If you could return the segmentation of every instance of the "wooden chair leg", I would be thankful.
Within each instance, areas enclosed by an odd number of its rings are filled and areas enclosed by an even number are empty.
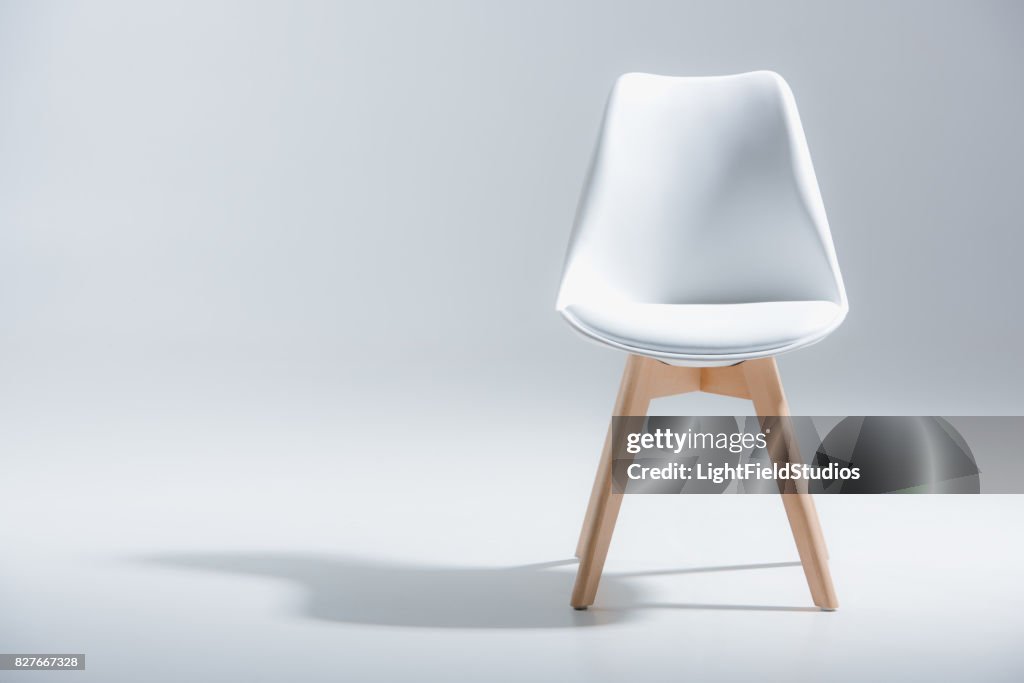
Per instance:
[[[828,548],[821,526],[814,499],[809,493],[806,497],[809,502],[811,527],[811,532],[816,538],[822,549],[826,560],[830,559]]]
[[[646,398],[642,407],[628,405],[627,392],[632,390],[627,387],[627,382],[633,382],[629,374],[638,370],[631,370],[628,364],[624,373],[613,415],[628,415],[645,416],[651,400],[655,398],[697,391],[701,389],[701,372],[700,368],[671,366],[648,358],[635,356],[637,364],[643,364],[646,369],[643,392]],[[610,475],[613,451],[611,426],[609,426],[601,457],[575,553],[576,557],[582,559],[594,521],[601,488]]]
[[[608,430],[596,474],[575,553],[575,557],[582,558],[586,550],[588,539],[595,519],[601,489],[610,474],[606,474],[606,467],[610,473],[612,447],[612,429],[610,424]],[[623,391],[620,387],[620,396]]]
[[[806,482],[802,482],[793,492],[782,493],[783,502],[814,603],[823,609],[834,610],[838,605],[828,564],[827,552],[813,500],[807,491]],[[789,417],[789,411],[774,357],[744,362],[742,366],[750,394],[763,425],[772,422],[772,417]],[[768,435],[769,454],[775,462],[799,461],[798,447],[790,420],[774,421],[772,433]]]
[[[751,399],[763,425],[772,420],[773,431],[768,438],[769,452],[775,462],[799,461],[798,445],[790,421],[771,418],[789,418],[789,411],[774,358],[759,359],[726,368],[697,369],[668,366],[649,358],[631,355],[627,360],[613,416],[646,416],[652,398],[700,390]],[[571,600],[572,607],[584,610],[594,602],[622,499],[612,488],[613,457],[617,449],[609,428],[576,551],[580,562]],[[802,482],[781,495],[814,603],[823,609],[834,610],[838,605],[828,565],[828,554],[813,499],[807,491],[806,482]]]
[[[622,494],[612,493],[612,468],[615,445],[609,428],[577,550],[580,561],[570,604],[577,609],[584,609],[593,604],[622,500]],[[646,416],[652,396],[651,391],[652,376],[657,370],[658,362],[648,358],[631,355],[627,361],[615,406],[612,416]]]

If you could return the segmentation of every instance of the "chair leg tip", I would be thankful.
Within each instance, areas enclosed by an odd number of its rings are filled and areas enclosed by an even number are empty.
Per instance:
[[[588,606],[573,606],[573,609],[577,611],[586,611],[588,608]]]
[[[837,611],[837,607],[820,607],[820,610],[824,612],[833,612]]]

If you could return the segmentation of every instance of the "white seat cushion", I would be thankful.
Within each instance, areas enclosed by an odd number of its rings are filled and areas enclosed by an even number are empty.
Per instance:
[[[563,311],[566,318],[581,332],[604,343],[645,355],[684,360],[741,360],[772,355],[811,344],[823,338],[840,324],[845,316],[845,308],[831,301],[789,301],[733,304],[655,304],[620,302],[603,302],[599,305],[572,304]]]

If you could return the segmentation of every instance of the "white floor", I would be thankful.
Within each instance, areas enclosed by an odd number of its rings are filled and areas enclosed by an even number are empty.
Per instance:
[[[842,607],[833,614],[813,610],[781,506],[773,496],[630,497],[626,502],[595,609],[579,614],[567,606],[575,566],[571,557],[603,429],[603,415],[563,419],[511,409],[504,414],[442,405],[415,418],[282,396],[273,406],[179,401],[173,414],[129,402],[46,395],[48,410],[26,389],[19,404],[8,403],[0,507],[0,652],[84,652],[86,672],[0,672],[0,681],[351,681],[850,680],[1021,680],[1024,673],[1024,588],[1024,496],[821,497],[819,503]]]

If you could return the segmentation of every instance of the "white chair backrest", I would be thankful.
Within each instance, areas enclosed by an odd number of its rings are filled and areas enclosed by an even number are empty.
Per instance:
[[[610,301],[665,304],[718,304],[818,300],[846,306],[846,297],[815,175],[792,93],[783,79],[773,72],[761,71],[725,77],[669,77],[635,73],[619,77],[609,98],[601,133],[581,198],[567,256],[558,305],[560,311],[571,304]]]

